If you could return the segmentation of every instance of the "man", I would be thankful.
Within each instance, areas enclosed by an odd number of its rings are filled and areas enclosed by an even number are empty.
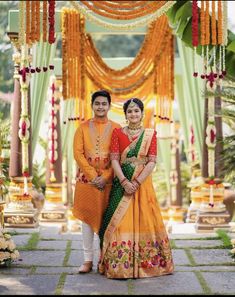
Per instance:
[[[111,121],[107,117],[111,102],[111,96],[106,90],[101,90],[93,93],[91,100],[91,106],[94,114],[93,118],[88,120],[79,126],[75,134],[73,147],[74,151],[74,156],[79,168],[77,176],[74,199],[73,215],[77,218],[82,221],[83,246],[84,250],[84,263],[79,269],[79,273],[87,273],[92,270],[93,260],[93,246],[94,232],[98,234],[104,210],[107,206],[112,183],[113,173],[109,156],[109,151],[111,140],[111,136],[114,128],[119,128],[120,125]]]

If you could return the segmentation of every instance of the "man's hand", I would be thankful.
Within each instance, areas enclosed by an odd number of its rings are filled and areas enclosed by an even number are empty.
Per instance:
[[[97,176],[96,178],[92,180],[92,184],[97,188],[100,190],[103,190],[106,184],[106,183],[105,179],[101,176]]]

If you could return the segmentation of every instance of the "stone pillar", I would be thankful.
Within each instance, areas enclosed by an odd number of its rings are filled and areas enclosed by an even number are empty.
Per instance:
[[[51,76],[49,85],[50,89],[49,96],[50,107],[49,116],[49,124],[48,145],[46,163],[46,184],[45,201],[44,206],[41,212],[40,221],[51,222],[63,222],[67,221],[66,212],[67,214],[67,208],[64,204],[62,194],[63,185],[62,170],[62,158],[61,139],[60,116],[60,100],[62,96],[60,89],[61,81],[53,76]]]
[[[182,202],[181,176],[180,169],[180,164],[179,141],[179,123],[172,123],[171,126],[171,133],[172,137],[171,146],[171,164],[170,183],[170,187],[171,193],[170,198],[169,221],[169,223],[183,223],[184,221],[184,214],[185,210],[183,209]]]
[[[29,160],[28,169],[29,177],[27,177],[28,189],[28,196],[24,196],[24,178],[22,175],[22,151],[21,142],[18,135],[19,133],[19,125],[21,110],[21,89],[19,72],[22,55],[18,41],[18,33],[9,32],[9,36],[14,46],[14,52],[13,57],[15,70],[14,73],[14,94],[13,107],[11,137],[11,149],[10,156],[9,175],[11,181],[9,187],[9,202],[4,212],[4,222],[6,227],[34,227],[38,226],[38,211],[34,207],[32,201],[32,196],[31,194],[33,190],[32,185],[32,165],[31,142],[31,131],[29,127],[30,138],[29,139],[28,152]],[[29,84],[28,87],[28,113],[30,116],[30,99]],[[26,54],[28,59],[28,51],[27,49]],[[26,76],[30,75],[28,72]]]

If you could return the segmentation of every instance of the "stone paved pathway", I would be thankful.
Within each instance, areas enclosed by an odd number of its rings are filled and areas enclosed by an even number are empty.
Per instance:
[[[36,229],[6,229],[13,234],[14,241],[20,251],[20,259],[9,268],[0,268],[0,295],[105,295],[116,294],[129,295],[221,295],[235,294],[235,265],[229,254],[230,249],[226,247],[222,238],[217,233],[203,234],[195,234],[191,226],[184,224],[175,227],[170,235],[176,272],[172,275],[145,279],[129,280],[110,280],[98,274],[95,270],[91,273],[86,275],[77,274],[78,266],[83,263],[82,242],[81,234],[72,232],[60,233],[61,225],[43,223]],[[96,237],[96,259],[94,264],[95,268],[98,256],[98,241]],[[234,233],[227,233],[229,237],[234,237]]]

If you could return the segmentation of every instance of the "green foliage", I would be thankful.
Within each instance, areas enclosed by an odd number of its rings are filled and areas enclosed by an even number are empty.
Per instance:
[[[93,41],[98,51],[103,58],[124,57],[135,57],[139,50],[142,43],[144,39],[144,35],[105,35],[99,34],[101,35],[96,35],[92,36]]]
[[[46,178],[45,180],[46,172],[46,158],[44,158],[43,162],[39,163],[34,163],[33,166],[33,178],[32,182],[36,189],[45,193],[46,183]],[[43,138],[39,137],[39,143],[45,151],[46,152],[47,147],[47,143]],[[44,155],[46,155],[45,153]]]
[[[164,164],[158,164],[155,169],[152,175],[154,188],[157,196],[157,198],[161,206],[166,206],[168,203],[169,196],[169,192],[166,179],[165,172],[163,165]],[[189,206],[190,202],[190,190],[187,186],[190,180],[191,176],[190,167],[187,163],[183,162],[182,161],[180,165],[181,177],[181,185],[183,201],[183,205]]]
[[[220,96],[222,100],[223,104],[221,115],[224,123],[226,123],[230,130],[230,134],[226,136],[221,140],[220,140],[223,144],[223,150],[220,157],[223,164],[222,175],[225,176],[225,181],[229,182],[235,186],[235,178],[234,180],[235,172],[235,86],[234,88],[235,79],[231,78],[227,79],[224,83],[225,86],[222,88],[221,93],[215,94],[215,96]]]
[[[18,1],[0,1],[0,66],[1,64],[0,71],[0,92],[4,93],[13,92],[13,77],[14,65],[12,59],[13,49],[11,45],[10,40],[7,35],[8,17],[8,11],[11,9],[18,9]],[[0,117],[4,119],[9,117],[10,113],[10,104],[2,101],[0,96]]]
[[[9,158],[4,156],[6,152],[6,155],[9,155],[10,145],[10,141],[9,137],[10,133],[10,120],[2,120],[0,117],[0,152],[2,151],[4,150],[4,154],[3,151],[2,154],[4,157],[1,166],[3,176],[1,177],[3,180],[3,195],[7,194],[8,190],[7,189],[7,185],[8,185],[10,181],[9,176]]]
[[[220,239],[221,241],[222,239],[223,244],[223,248],[230,249],[231,247],[231,240],[228,234],[225,230],[221,229],[217,229],[219,230],[216,230],[216,232],[218,235]]]

